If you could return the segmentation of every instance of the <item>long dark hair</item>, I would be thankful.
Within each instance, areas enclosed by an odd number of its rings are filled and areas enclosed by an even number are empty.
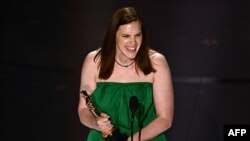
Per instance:
[[[151,61],[149,55],[149,48],[147,45],[147,38],[145,28],[142,22],[142,20],[137,11],[132,7],[124,7],[122,8],[117,10],[112,16],[105,33],[101,43],[101,47],[95,57],[95,61],[98,60],[99,74],[98,78],[103,79],[108,79],[111,75],[113,72],[115,60],[116,50],[116,33],[119,27],[119,26],[124,25],[130,23],[134,21],[139,21],[141,25],[142,35],[142,43],[140,48],[135,58],[135,64],[137,74],[138,72],[138,68],[146,75],[152,72],[156,72],[151,63]]]

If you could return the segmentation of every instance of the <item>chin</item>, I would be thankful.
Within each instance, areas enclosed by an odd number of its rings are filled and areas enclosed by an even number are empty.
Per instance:
[[[130,54],[126,56],[130,59],[135,59],[135,58],[137,54]]]

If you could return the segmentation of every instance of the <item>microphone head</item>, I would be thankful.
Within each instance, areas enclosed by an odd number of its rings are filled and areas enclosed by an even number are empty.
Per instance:
[[[131,96],[129,102],[129,106],[132,113],[133,115],[137,109],[139,104],[138,103],[138,98],[135,96]]]

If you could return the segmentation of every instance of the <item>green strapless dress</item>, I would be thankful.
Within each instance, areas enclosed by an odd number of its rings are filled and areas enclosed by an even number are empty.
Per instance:
[[[136,111],[134,119],[134,127],[133,131],[136,132],[140,130],[143,127],[150,123],[156,116],[155,109],[153,101],[153,96],[152,83],[146,82],[133,82],[129,83],[109,82],[97,82],[97,86],[95,90],[91,96],[93,103],[100,112],[107,113],[110,117],[111,123],[117,128],[118,128],[120,132],[129,136],[130,136],[131,132],[131,112],[129,108],[129,100],[131,96],[136,96],[138,99],[139,105]],[[89,134],[87,141],[104,141],[99,131],[92,129]],[[161,134],[150,141],[167,141],[167,140],[164,134]]]

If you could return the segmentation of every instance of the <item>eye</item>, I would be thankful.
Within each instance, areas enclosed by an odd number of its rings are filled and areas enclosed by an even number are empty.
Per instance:
[[[130,36],[128,35],[122,35],[122,37],[127,38]]]
[[[136,33],[136,37],[141,37],[142,35],[142,33],[138,33],[137,35]]]

